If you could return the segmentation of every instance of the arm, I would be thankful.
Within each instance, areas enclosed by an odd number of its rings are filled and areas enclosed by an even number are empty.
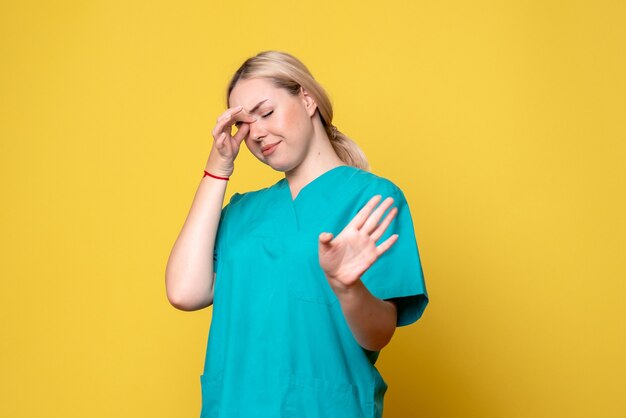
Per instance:
[[[322,233],[319,237],[319,250],[320,264],[332,288],[339,300],[346,320],[355,338],[363,348],[373,351],[380,350],[389,342],[395,330],[397,319],[396,305],[392,302],[382,300],[372,295],[360,279],[364,272],[385,252],[397,241],[396,233],[377,246],[377,243],[397,213],[397,208],[392,208],[383,221],[378,224],[385,211],[391,207],[394,199],[388,198],[374,210],[375,206],[380,202],[382,196],[376,195],[367,203],[337,237],[329,233]]]
[[[166,268],[166,289],[168,299],[173,306],[179,309],[189,311],[200,309],[209,306],[213,300],[213,288],[215,276],[213,268],[213,254],[216,235],[226,188],[227,181],[217,179],[206,176],[201,181],[197,191],[187,218],[170,254]],[[207,171],[213,173],[220,172],[207,164]]]
[[[169,256],[165,273],[167,297],[171,304],[178,309],[189,311],[201,309],[212,304],[215,275],[213,267],[213,256],[216,236],[226,189],[227,181],[206,176],[202,178],[186,220]],[[249,131],[248,122],[253,122],[254,118],[241,112],[242,107],[229,109],[220,116],[213,131],[214,142],[206,166],[206,172],[222,177],[229,177],[234,169],[234,160],[238,153],[241,143]],[[236,121],[243,122],[235,135],[231,137],[231,128]]]
[[[380,350],[389,343],[395,331],[397,320],[397,309],[395,303],[380,299],[371,294],[360,279],[350,288],[344,290],[334,289],[337,295],[341,305],[344,316],[355,338],[362,347],[371,351],[376,351]]]

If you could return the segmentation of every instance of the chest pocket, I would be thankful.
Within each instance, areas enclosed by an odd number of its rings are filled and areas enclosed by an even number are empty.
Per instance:
[[[286,245],[285,263],[286,281],[289,291],[293,297],[301,301],[318,304],[331,305],[338,302],[337,298],[329,284],[327,279],[322,269],[319,264],[318,253],[318,244],[316,236],[303,235],[299,234],[291,238]]]

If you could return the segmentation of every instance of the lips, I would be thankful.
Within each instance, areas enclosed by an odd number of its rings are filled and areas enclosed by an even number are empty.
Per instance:
[[[265,155],[267,155],[273,152],[276,147],[279,143],[279,142],[276,143],[267,145],[262,147],[262,153]]]

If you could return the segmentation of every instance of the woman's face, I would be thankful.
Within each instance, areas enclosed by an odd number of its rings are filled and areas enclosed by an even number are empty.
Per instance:
[[[294,170],[305,158],[313,139],[314,129],[312,118],[315,113],[316,107],[315,103],[309,95],[303,89],[295,96],[290,94],[287,90],[275,87],[269,80],[261,78],[239,80],[231,92],[229,99],[230,107],[243,106],[243,112],[257,117],[255,122],[237,122],[238,127],[242,123],[248,123],[250,130],[245,140],[247,146],[255,157],[264,163],[279,171],[284,172]]]

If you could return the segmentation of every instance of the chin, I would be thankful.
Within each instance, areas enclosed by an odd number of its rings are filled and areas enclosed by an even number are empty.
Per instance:
[[[292,159],[286,160],[278,155],[272,155],[267,158],[261,154],[257,156],[255,153],[256,158],[261,162],[276,171],[285,173],[294,170],[302,161]]]
[[[290,166],[282,164],[272,164],[265,162],[266,166],[267,165],[274,170],[280,172],[286,172],[290,170],[291,168]]]
[[[297,164],[281,161],[275,161],[269,162],[264,160],[260,160],[262,163],[268,166],[274,170],[280,172],[288,172],[294,169],[297,165]]]

